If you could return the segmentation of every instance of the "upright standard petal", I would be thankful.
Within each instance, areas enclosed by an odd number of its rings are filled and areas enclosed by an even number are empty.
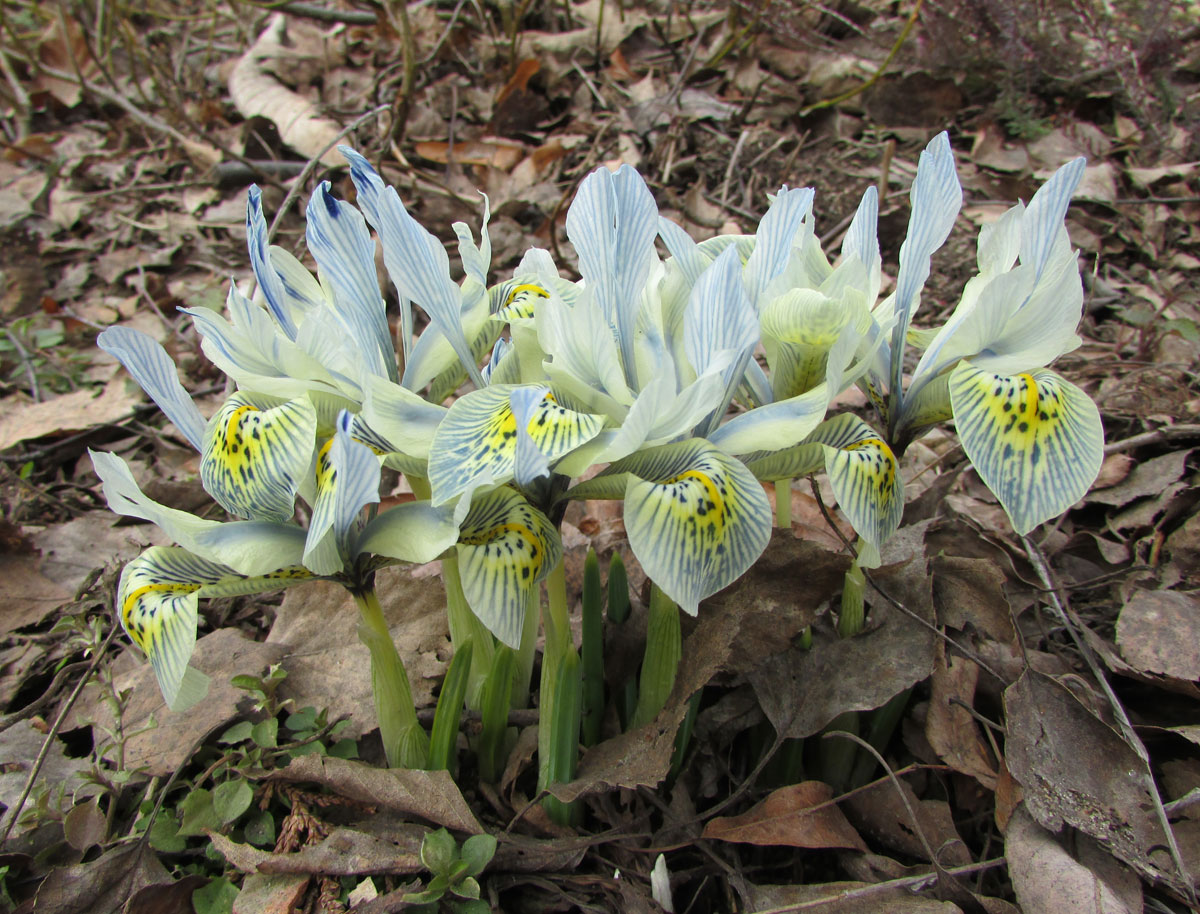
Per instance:
[[[420,225],[406,210],[394,188],[386,185],[365,158],[347,146],[340,146],[340,150],[350,163],[351,177],[358,192],[358,204],[379,236],[388,273],[402,299],[415,302],[427,312],[432,322],[447,339],[476,385],[482,387],[483,383],[461,324],[461,293],[449,274],[449,259],[441,242]]]
[[[248,189],[246,226],[248,247],[252,266],[256,279],[270,310],[280,327],[289,339],[294,339],[297,332],[297,323],[289,305],[282,280],[272,265],[271,260],[266,225],[261,206],[261,191],[255,184]]]
[[[356,343],[362,371],[385,377],[393,381],[398,380],[396,358],[375,268],[375,246],[362,215],[354,206],[333,198],[328,181],[317,185],[307,209],[306,240],[310,251],[316,260],[322,276],[332,288],[334,295],[334,313]]]
[[[1103,428],[1097,407],[1081,389],[1048,371],[1004,377],[963,362],[951,374],[950,393],[956,428],[964,449],[978,473],[1006,509],[1018,534],[1025,535],[1040,523],[1065,511],[1083,497],[1097,476],[1103,459]]]
[[[587,176],[581,184],[567,213],[566,226],[568,237],[578,253],[579,271],[588,287],[594,290],[596,301],[609,324],[615,332],[626,379],[635,384],[634,337],[639,303],[651,266],[657,258],[653,243],[658,230],[658,209],[641,175],[630,166],[624,165],[614,173],[603,166]]]
[[[316,411],[307,399],[298,399],[274,406],[266,399],[240,391],[228,399],[208,424],[200,470],[204,488],[231,514],[252,519],[283,522],[293,517],[295,496],[304,478],[312,467],[317,423]]]
[[[519,647],[529,595],[557,564],[561,556],[561,543],[557,532],[547,518],[511,488],[499,488],[473,498],[470,510],[462,523],[457,549],[463,591],[471,608],[480,620],[501,642],[514,649]]]
[[[745,278],[747,294],[756,312],[762,309],[771,282],[784,271],[791,256],[796,237],[805,219],[811,212],[814,192],[812,188],[789,189],[785,186],[779,192],[761,221],[755,235],[754,248],[745,265]]]
[[[202,449],[205,421],[189,395],[178,380],[176,367],[161,345],[150,336],[138,330],[120,326],[106,328],[97,338],[99,347],[116,357],[169,419],[198,451]]]
[[[316,466],[317,489],[310,522],[304,557],[304,564],[318,574],[333,575],[352,561],[351,542],[357,533],[356,524],[365,505],[378,503],[381,474],[380,461],[370,448],[351,438],[352,415],[344,410],[340,415],[336,432],[319,450]],[[331,539],[334,549],[321,548]]]
[[[1086,159],[1079,157],[1059,168],[1052,176],[1034,195],[1025,211],[1022,227],[1021,262],[1032,266],[1038,278],[1050,262],[1064,232],[1064,218],[1072,196],[1084,173]]]

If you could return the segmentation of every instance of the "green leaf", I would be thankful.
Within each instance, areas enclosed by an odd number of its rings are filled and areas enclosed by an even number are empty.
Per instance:
[[[501,488],[473,498],[470,510],[462,524],[457,548],[463,591],[471,608],[485,627],[503,643],[515,649],[519,646],[529,595],[549,573],[561,556],[561,543],[558,532],[545,516],[513,489]]]
[[[274,818],[270,812],[264,810],[255,814],[246,822],[243,832],[246,841],[260,847],[272,847],[276,840],[276,828]]]
[[[278,729],[278,719],[270,717],[254,725],[252,729],[252,738],[256,745],[262,748],[274,748],[278,745],[277,741]]]
[[[489,914],[492,910],[491,905],[487,902],[475,899],[461,901],[457,900],[451,901],[451,908],[458,914]]]
[[[229,728],[217,739],[220,744],[233,745],[244,741],[251,738],[254,725],[251,721],[240,721]]]
[[[480,892],[480,887],[478,882],[473,876],[467,876],[449,887],[451,893],[461,898],[472,900],[479,900]]]
[[[495,837],[489,834],[470,835],[464,842],[461,851],[461,857],[467,864],[467,874],[471,876],[478,876],[493,858],[497,848],[497,841]]]
[[[182,820],[177,834],[184,837],[202,835],[206,829],[217,829],[223,824],[214,807],[212,794],[208,789],[200,788],[191,791],[178,806],[182,816]]]
[[[245,780],[238,779],[218,784],[212,794],[212,806],[214,812],[222,824],[229,824],[237,819],[248,810],[253,800],[253,790]]]
[[[1003,377],[963,363],[956,368],[949,383],[956,427],[965,452],[979,474],[1005,508],[1018,534],[1025,535],[1040,523],[1065,511],[1083,497],[1097,476],[1103,459],[1103,428],[1097,407],[1081,389],[1048,371]]]
[[[255,676],[244,674],[239,674],[231,678],[230,682],[235,688],[247,691],[257,692],[265,696],[264,685],[261,679]]]
[[[285,721],[285,726],[290,730],[294,732],[307,731],[313,730],[317,717],[317,708],[308,706],[290,714]]]
[[[219,878],[213,880],[203,887],[194,891],[192,895],[192,904],[196,914],[231,914],[233,905],[239,894],[238,888],[225,878]]]
[[[453,770],[462,712],[468,686],[474,642],[468,638],[454,653],[443,681],[442,690],[437,703],[431,731],[429,765],[430,770]]]
[[[760,555],[769,541],[772,520],[769,502],[761,486],[745,466],[704,440],[693,440],[649,449],[613,464],[605,473],[631,473],[625,496],[625,524],[632,549],[649,577],[685,611],[695,616],[699,602],[736,580]]]
[[[423,839],[420,849],[420,859],[425,868],[434,875],[447,874],[455,862],[458,856],[456,842],[447,829],[443,828],[428,832]]]
[[[358,745],[356,740],[352,738],[344,738],[330,745],[328,749],[328,755],[333,757],[345,759],[356,759],[359,757],[358,752]]]
[[[179,825],[172,816],[160,815],[155,821],[150,830],[148,841],[154,849],[164,853],[178,853],[184,851],[186,847],[186,839],[179,834]]]

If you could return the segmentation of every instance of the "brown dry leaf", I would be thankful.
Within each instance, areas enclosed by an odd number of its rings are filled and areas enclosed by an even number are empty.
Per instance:
[[[319,843],[307,846],[294,853],[273,853],[235,842],[216,832],[207,832],[214,846],[232,866],[245,873],[258,873],[264,875],[365,875],[412,874],[424,870],[419,855],[421,842],[426,830],[422,827],[392,820],[377,834],[352,828],[335,828]]]
[[[274,781],[318,783],[345,797],[370,805],[379,806],[408,815],[416,815],[428,821],[470,834],[480,834],[484,831],[475,818],[449,772],[400,769],[380,769],[359,761],[316,755],[308,755],[294,759],[287,767],[270,772],[266,779]]]
[[[903,690],[926,678],[933,669],[933,631],[888,604],[868,585],[866,597],[870,605],[866,630],[854,637],[842,640],[829,626],[819,623],[812,628],[813,642],[811,649],[791,648],[771,656],[762,649],[742,668],[756,693],[763,710],[781,738],[798,738],[814,734],[842,712],[875,709]],[[911,612],[932,623],[933,611],[923,542],[929,521],[901,528],[883,550],[884,566],[867,574]],[[810,599],[807,569],[779,580],[779,586],[792,590],[792,599],[797,597],[795,581],[805,580],[804,600]],[[773,642],[777,647],[783,640],[777,629]]]
[[[967,658],[955,656],[947,658],[943,642],[936,644],[936,663],[931,680],[931,695],[924,734],[936,753],[953,769],[974,778],[990,790],[996,790],[997,774],[991,752],[979,730],[979,726],[967,709],[973,706],[974,695],[979,676],[979,667]]]
[[[486,137],[478,140],[453,143],[452,149],[450,143],[443,141],[423,141],[413,144],[416,155],[445,165],[452,161],[462,165],[488,166],[506,172],[512,170],[525,156],[525,145],[517,141]]]
[[[79,23],[68,15],[53,19],[39,40],[37,51],[39,60],[50,68],[70,73],[78,72],[87,80],[95,80],[100,74],[100,70],[90,51],[88,41]],[[49,92],[65,107],[71,108],[78,104],[82,95],[82,88],[78,80],[67,80],[51,76],[37,69],[33,87]]]
[[[146,886],[171,882],[170,875],[152,850],[140,841],[109,851],[93,861],[77,865],[52,868],[37,892],[35,910],[40,914],[78,914],[85,911],[91,914],[121,914],[132,897]]]
[[[195,908],[192,901],[193,892],[209,883],[209,878],[203,875],[192,874],[170,883],[159,883],[147,886],[136,892],[122,914],[194,914]]]
[[[255,43],[239,60],[229,76],[230,97],[244,118],[264,117],[275,124],[284,143],[306,158],[313,158],[330,146],[320,160],[327,166],[345,165],[344,161],[333,145],[337,140],[342,127],[336,122],[318,114],[316,105],[281,84],[264,69],[271,60],[289,57],[284,38],[287,22],[284,14],[276,14]]]
[[[1142,759],[1114,730],[1090,713],[1069,690],[1054,680],[1033,671],[1027,671],[1003,693],[1007,726],[1005,761],[1014,778],[1023,786],[1027,810],[1041,826],[1057,833],[1065,822],[1097,839],[1108,850],[1147,877],[1177,883],[1162,827],[1154,811],[1151,775]]]
[[[875,838],[889,847],[918,859],[926,860],[928,856],[921,834],[938,858],[937,862],[945,868],[971,863],[970,853],[955,828],[949,804],[942,800],[919,799],[904,777],[893,782],[889,777],[851,796],[844,803],[844,810],[859,832]],[[914,823],[909,807],[915,812],[918,822]],[[904,796],[897,792],[897,783]]]
[[[1200,680],[1200,601],[1193,595],[1176,591],[1161,590],[1157,591],[1137,590],[1128,600],[1117,621],[1116,639],[1122,655],[1131,666],[1145,673],[1157,673],[1184,680]]]
[[[268,876],[255,873],[245,877],[238,896],[233,903],[232,914],[292,914],[298,907],[302,901],[310,880],[307,875],[278,875]]]
[[[1142,887],[1139,878],[1082,835],[1076,841],[1077,858],[1073,857],[1057,838],[1038,824],[1023,807],[1018,807],[1009,824],[1005,842],[1005,852],[1015,894],[1024,914],[1139,914],[1143,910]]]
[[[184,713],[173,713],[166,708],[151,667],[139,659],[134,667],[116,675],[114,685],[119,690],[132,689],[131,698],[123,716],[125,733],[135,733],[125,744],[125,766],[131,770],[144,766],[150,776],[168,776],[189,759],[196,743],[247,709],[251,701],[247,693],[232,686],[229,679],[240,674],[259,675],[286,653],[281,646],[251,641],[236,629],[222,628],[197,640],[191,665],[210,677],[208,695],[198,704]],[[108,706],[95,688],[89,685],[73,716],[74,726],[91,723],[111,729],[114,725]],[[153,715],[158,727],[146,730]]]
[[[1016,638],[1011,609],[1004,590],[1006,577],[1002,569],[989,559],[944,555],[936,555],[932,560],[933,582],[933,597],[939,620],[945,626],[965,630],[970,626],[1005,644],[1013,644]]]
[[[133,385],[127,384],[124,377],[119,377],[105,386],[104,390],[97,396],[95,390],[83,388],[42,402],[31,402],[22,397],[10,396],[0,402],[0,450],[6,449],[19,442],[54,435],[64,434],[118,421],[128,416],[135,406],[143,402],[142,392]]]
[[[857,882],[839,882],[813,885],[764,885],[751,887],[749,906],[752,910],[785,909],[791,906],[807,905],[820,914],[961,914],[961,909],[953,903],[914,895],[905,887]]]
[[[592,838],[568,838],[538,839],[515,833],[498,836],[500,840],[492,865],[499,871],[528,873],[539,872],[557,872],[572,871],[579,865],[592,843]]]
[[[287,591],[266,642],[287,654],[284,665],[289,674],[280,687],[280,696],[294,700],[297,707],[327,707],[331,719],[350,718],[349,735],[360,735],[376,726],[368,651],[357,638],[358,612],[345,587],[329,582],[314,582]],[[443,586],[439,578],[415,577],[408,568],[387,568],[378,573],[377,590],[387,623],[410,679],[415,705],[419,708],[433,705],[433,690],[446,670],[447,662],[440,658],[450,653]]]
[[[14,631],[39,622],[73,598],[73,592],[43,575],[40,568],[44,561],[39,557],[31,555],[0,555],[0,578],[4,583],[4,598],[0,606],[0,634],[6,635]]]
[[[46,741],[45,724],[39,720],[42,730],[29,720],[22,720],[0,733],[0,803],[6,807],[6,812],[0,819],[0,829],[6,828],[15,805],[23,790],[33,763]],[[49,793],[50,808],[54,813],[65,814],[71,809],[73,792],[83,786],[82,773],[91,769],[87,759],[70,758],[65,755],[65,745],[60,739],[53,739],[34,787],[51,785],[57,788]],[[21,834],[23,828],[19,826],[14,829],[15,836]],[[60,787],[65,790],[60,803],[58,791]],[[27,801],[26,810],[32,802]]]
[[[73,593],[96,568],[129,561],[151,545],[168,546],[171,540],[155,525],[116,526],[120,518],[108,510],[98,510],[83,514],[63,524],[52,525],[32,535],[30,540],[43,557],[40,569],[44,575],[62,587]]]
[[[775,790],[753,808],[738,816],[715,818],[706,823],[702,838],[764,846],[786,846],[817,849],[838,848],[866,851],[867,846],[832,800],[833,789],[821,781],[806,781]]]
[[[1158,495],[1183,475],[1190,449],[1169,452],[1161,456],[1137,463],[1128,474],[1117,483],[1106,488],[1093,488],[1084,498],[1085,503],[1097,503],[1116,506],[1123,506],[1137,499]]]

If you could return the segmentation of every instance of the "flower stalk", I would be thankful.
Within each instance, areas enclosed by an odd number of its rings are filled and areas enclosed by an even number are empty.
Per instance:
[[[640,675],[638,701],[630,726],[634,728],[650,723],[664,707],[673,688],[681,656],[681,632],[679,607],[655,585],[652,585],[647,628],[646,647]]]

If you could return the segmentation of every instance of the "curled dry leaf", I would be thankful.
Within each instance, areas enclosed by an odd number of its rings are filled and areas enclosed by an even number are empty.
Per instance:
[[[961,914],[961,909],[953,903],[914,895],[906,887],[858,882],[840,882],[814,885],[767,885],[751,887],[750,906],[752,910],[783,909],[799,905],[808,905],[819,914],[920,914]]]
[[[317,113],[317,107],[302,96],[285,87],[263,69],[263,62],[287,54],[282,40],[287,22],[283,14],[276,14],[255,43],[239,60],[229,77],[230,95],[239,112],[247,119],[258,116],[266,118],[275,124],[284,143],[305,157],[315,157],[328,147],[321,160],[324,165],[333,166],[345,164],[334,146],[342,128],[338,123]]]
[[[866,851],[867,846],[832,800],[833,789],[821,781],[807,781],[777,789],[747,812],[737,816],[714,818],[705,825],[702,837],[723,841],[768,846],[777,845],[815,849],[838,848]]]
[[[122,377],[116,377],[97,395],[94,389],[82,388],[39,403],[12,396],[0,402],[0,451],[20,442],[53,435],[59,435],[114,422],[127,417],[143,400],[143,395]]]
[[[990,790],[996,790],[997,775],[991,752],[985,742],[978,725],[968,710],[972,706],[979,675],[979,667],[967,658],[955,656],[947,657],[943,643],[936,644],[936,663],[931,681],[932,692],[926,721],[925,734],[930,744],[942,759],[955,770],[973,777]]]
[[[1023,807],[1018,807],[1010,822],[1005,841],[1005,853],[1016,896],[1024,914],[1140,914],[1143,908],[1141,883],[1137,876],[1097,847],[1095,843],[1082,836],[1076,841],[1077,857],[1073,857],[1058,839],[1039,825]]]
[[[85,911],[95,914],[117,914],[124,911],[132,898],[147,886],[171,883],[171,877],[154,852],[141,841],[116,848],[87,863],[52,868],[36,894],[36,911],[40,914],[78,914]]]
[[[274,876],[333,875],[337,876],[362,875],[415,874],[424,868],[419,855],[421,842],[425,831],[422,827],[393,822],[386,836],[372,834],[352,828],[335,828],[319,843],[307,846],[294,853],[272,853],[236,842],[216,832],[208,832],[213,845],[233,867],[243,872]]]
[[[307,755],[294,759],[287,767],[273,771],[268,776],[268,780],[318,783],[345,797],[367,804],[378,806],[408,815],[415,815],[430,822],[470,834],[480,834],[484,831],[475,818],[450,774],[444,770],[433,771],[377,768],[362,762],[317,755]]]
[[[1029,670],[1003,693],[1007,725],[1006,762],[1011,773],[1024,789],[1026,809],[1041,826],[1056,832],[1066,823],[1095,838],[1110,852],[1148,878],[1180,884],[1167,849],[1167,840],[1154,810],[1156,804],[1150,772],[1140,757],[1113,729],[1089,712],[1069,690],[1051,678]]]
[[[241,890],[233,905],[232,914],[291,914],[301,903],[309,883],[309,877],[302,875],[283,875],[267,876],[259,874],[247,875],[243,881]]]
[[[1165,590],[1154,591],[1138,590],[1133,593],[1118,617],[1116,636],[1122,656],[1133,667],[1145,673],[1158,673],[1182,680],[1200,680],[1200,601],[1190,594]]]
[[[919,859],[927,859],[926,842],[938,858],[938,864],[947,867],[970,864],[970,853],[955,828],[949,804],[942,800],[920,799],[902,776],[894,782],[890,779],[882,780],[849,797],[845,805],[846,814],[859,831],[900,852]],[[897,792],[897,783],[904,797]],[[917,818],[915,824],[910,808]]]

